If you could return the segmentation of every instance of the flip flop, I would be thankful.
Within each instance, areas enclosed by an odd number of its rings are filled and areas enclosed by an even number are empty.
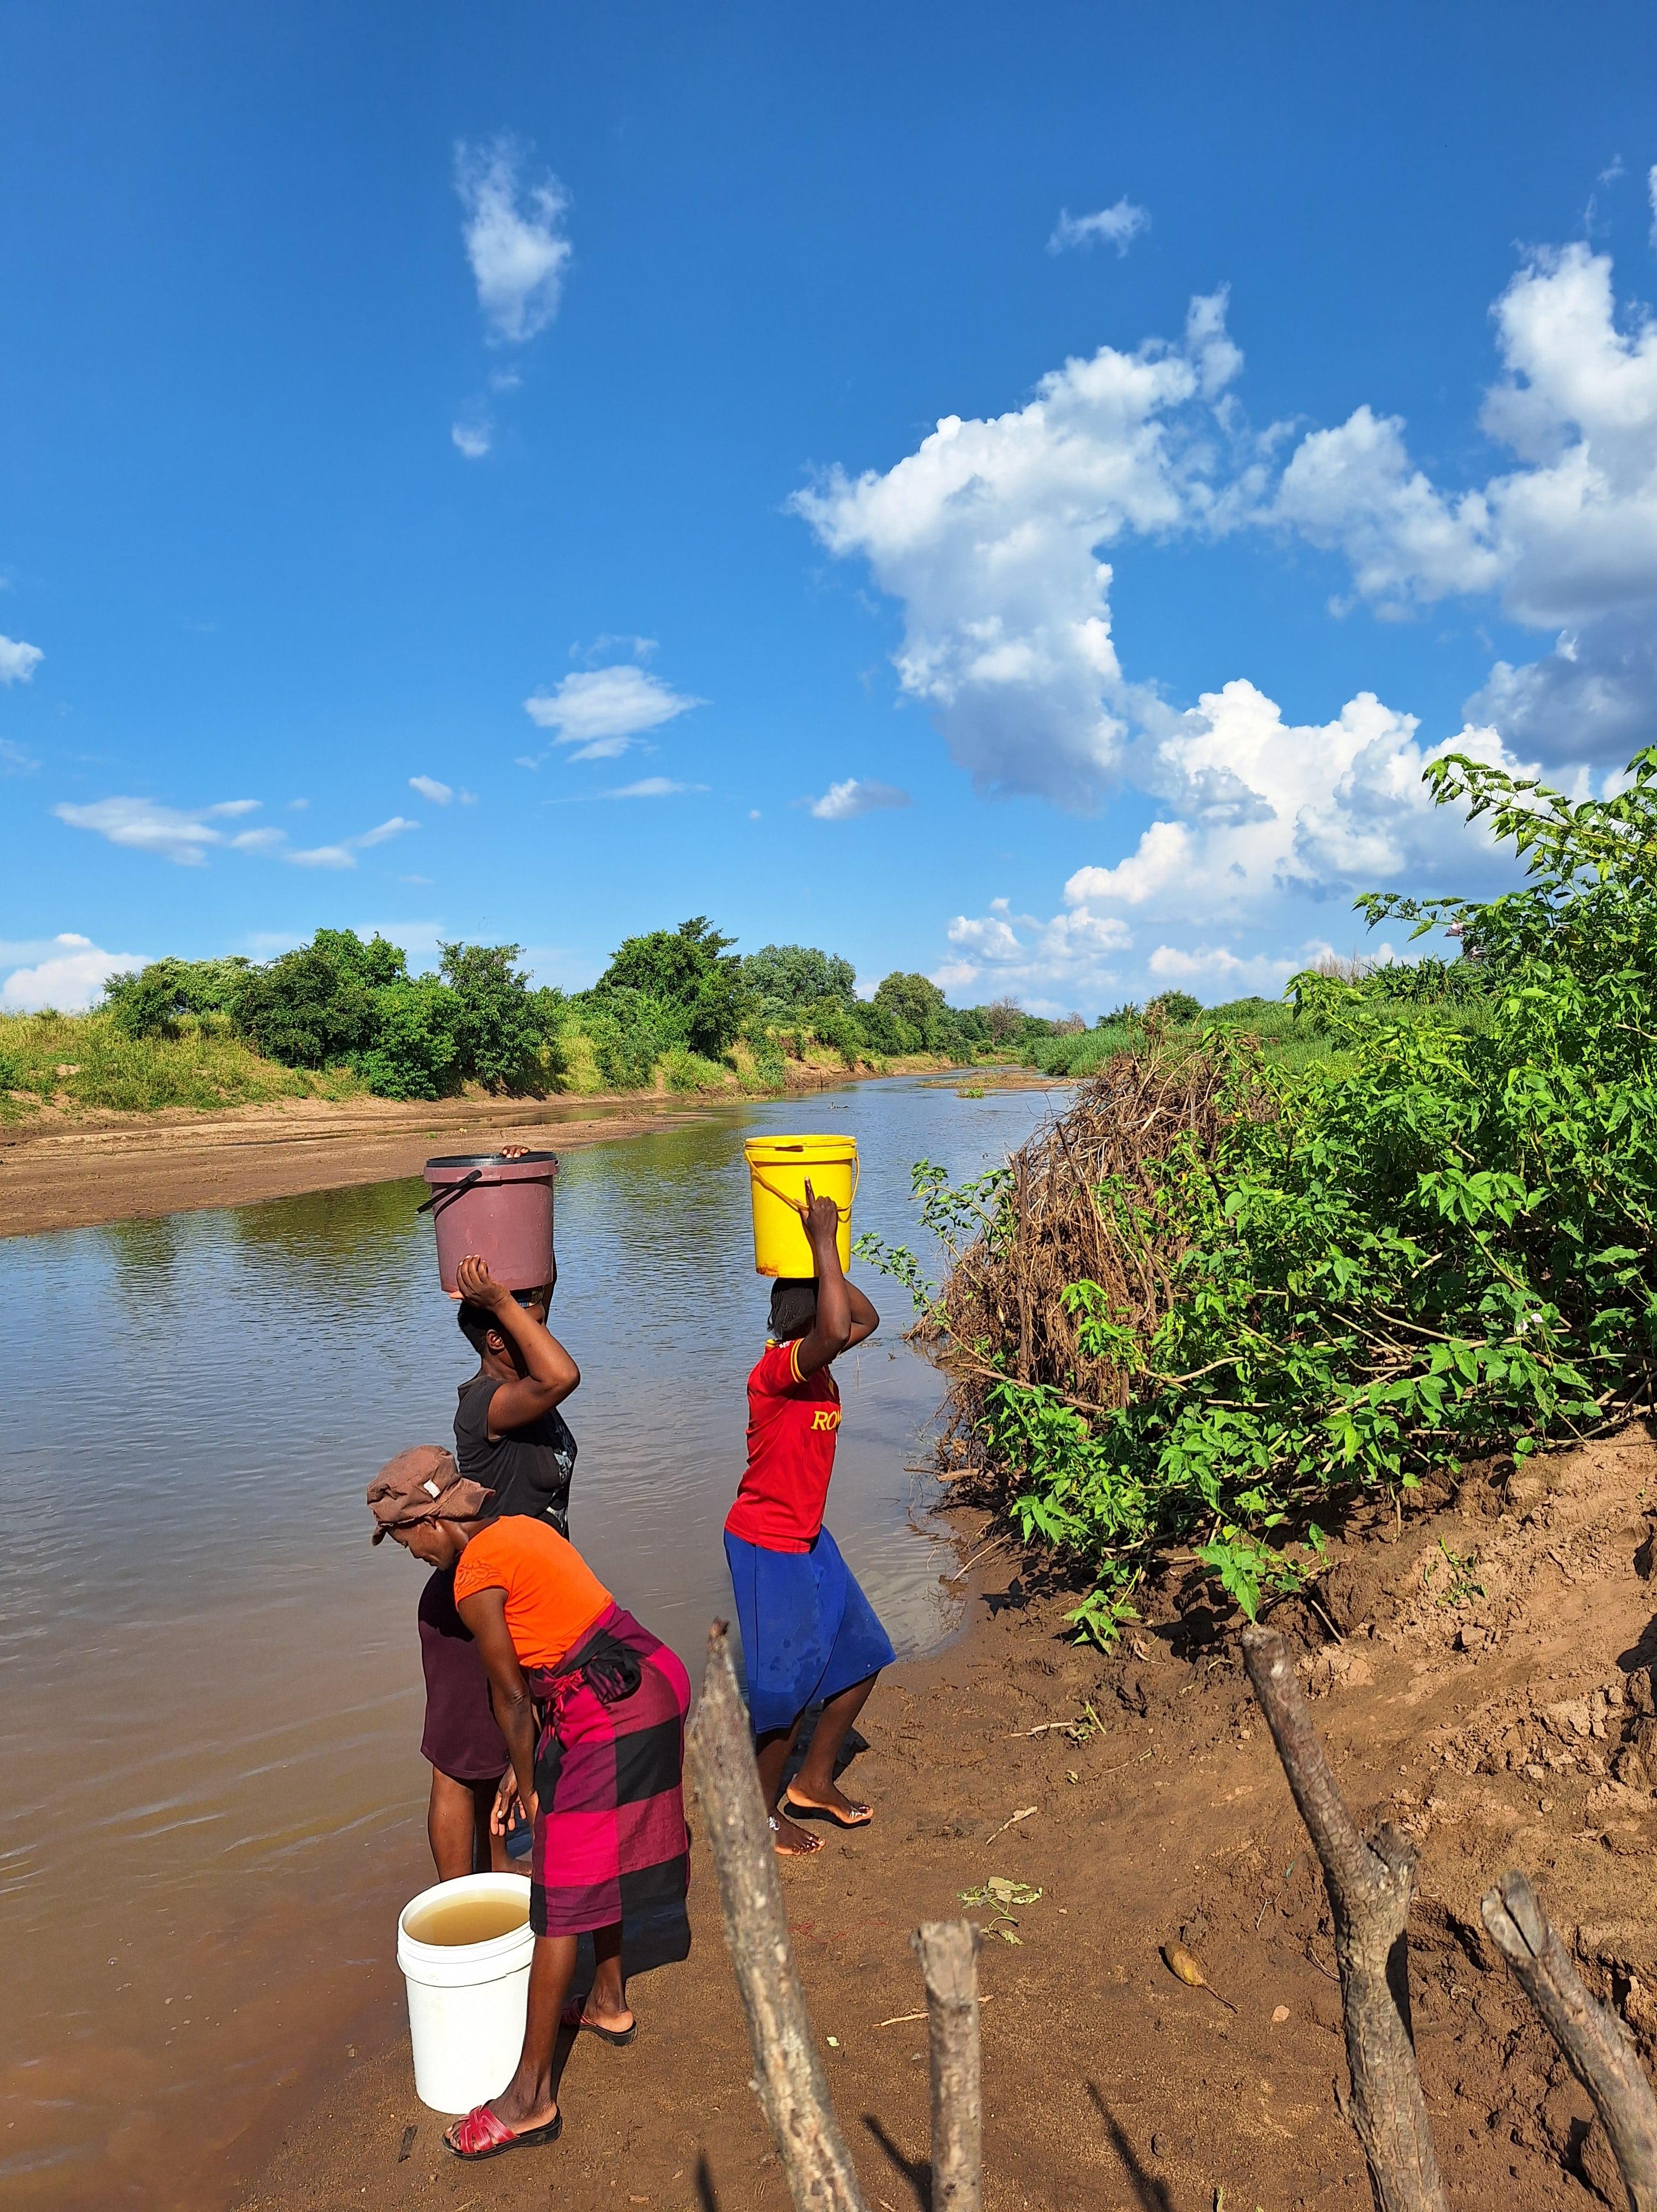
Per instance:
[[[561,2027],[571,2032],[588,2032],[604,2042],[616,2047],[624,2047],[633,2042],[638,2032],[637,2019],[625,2030],[612,2030],[582,2017],[581,2005],[573,2003],[561,2014]]]
[[[793,1846],[779,1848],[777,1855],[785,1856],[802,1856],[811,1855],[823,1847],[822,1838],[809,1836],[804,1844],[797,1847]],[[768,1816],[768,1824],[774,1835],[781,1833],[779,1818],[774,1814]]]
[[[445,2132],[442,2140],[451,2154],[471,2163],[516,2148],[537,2147],[554,2142],[561,2133],[562,2114],[557,2112],[551,2121],[539,2128],[516,2133],[508,2128],[484,2104],[474,2108]]]
[[[825,1818],[842,1830],[857,1829],[870,1825],[874,1816],[874,1808],[849,1800],[854,1805],[856,1817],[846,1818],[831,1807],[817,1805],[795,1798],[790,1790],[784,1792],[784,1803],[789,1814]]]

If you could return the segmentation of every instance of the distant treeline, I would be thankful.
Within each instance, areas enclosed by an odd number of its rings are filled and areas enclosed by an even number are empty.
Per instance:
[[[868,1001],[856,996],[852,963],[813,946],[773,945],[741,957],[730,939],[698,915],[678,927],[626,939],[596,984],[578,994],[534,985],[520,966],[521,946],[442,944],[436,975],[410,974],[405,951],[379,934],[366,941],[350,930],[319,930],[310,943],[261,965],[238,956],[198,962],[168,957],[109,981],[102,1010],[120,1036],[134,1041],[213,1033],[233,1036],[287,1069],[353,1071],[373,1092],[396,1099],[434,1099],[472,1084],[505,1092],[592,1087],[703,1089],[739,1074],[759,1085],[782,1085],[787,1058],[828,1051],[849,1068],[924,1053],[967,1062],[991,1053],[1032,1060],[1044,1042],[1086,1030],[1079,1015],[1058,1024],[1026,1013],[1009,1000],[964,1010],[949,1006],[938,986],[917,973],[889,974]]]

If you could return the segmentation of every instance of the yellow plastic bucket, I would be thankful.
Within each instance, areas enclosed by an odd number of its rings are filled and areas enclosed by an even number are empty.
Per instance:
[[[803,1225],[806,1182],[809,1180],[816,1194],[832,1197],[841,1210],[837,1245],[843,1270],[849,1267],[850,1257],[850,1212],[858,1182],[859,1165],[855,1139],[844,1135],[807,1135],[760,1138],[746,1140],[744,1150],[750,1174],[756,1270],[762,1276],[804,1279],[814,1274],[814,1266]]]

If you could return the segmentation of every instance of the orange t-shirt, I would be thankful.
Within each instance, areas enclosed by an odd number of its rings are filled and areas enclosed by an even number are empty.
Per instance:
[[[544,1521],[522,1515],[509,1515],[492,1522],[467,1544],[454,1571],[454,1596],[457,1602],[490,1588],[504,1592],[506,1622],[519,1662],[523,1668],[557,1667],[614,1601],[572,1545]]]

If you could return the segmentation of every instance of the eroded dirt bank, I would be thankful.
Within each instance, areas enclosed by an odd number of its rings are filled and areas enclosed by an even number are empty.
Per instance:
[[[871,1704],[854,1785],[879,1804],[878,1825],[784,1870],[798,1956],[835,2097],[872,2208],[905,2212],[926,2204],[926,2069],[910,1930],[997,1876],[1042,1891],[984,1950],[986,2202],[1046,2212],[1086,2204],[1186,2212],[1234,2207],[1367,2205],[1362,2156],[1334,2102],[1345,2068],[1322,1885],[1234,1653],[1175,1568],[1164,1602],[1186,1606],[1106,1662],[1058,1640],[1060,1601],[990,1573],[971,1631],[939,1660],[892,1669]],[[1648,1665],[1657,1653],[1652,1564],[1657,1452],[1640,1430],[1525,1470],[1483,1469],[1343,1547],[1324,1595],[1337,1638],[1307,1609],[1276,1616],[1304,1644],[1302,1667],[1350,1803],[1364,1820],[1400,1820],[1422,1853],[1410,1960],[1422,2072],[1452,2203],[1573,2209],[1620,2200],[1591,2110],[1479,1929],[1477,1896],[1504,1867],[1526,1868],[1593,1980],[1657,2058],[1657,1721]],[[567,2060],[562,2143],[466,2168],[440,2150],[440,2121],[415,2101],[405,2039],[344,2071],[238,2201],[253,2208],[623,2206],[783,2212],[789,2199],[758,2112],[706,1856],[698,1846],[690,1959],[634,1982],[641,2038],[624,2053],[583,2040]],[[1237,2011],[1170,1977],[1157,1947],[1180,1936]]]

